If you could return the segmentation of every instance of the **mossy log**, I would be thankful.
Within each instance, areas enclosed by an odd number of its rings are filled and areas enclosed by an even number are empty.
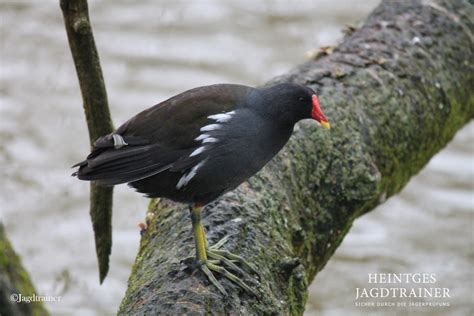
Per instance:
[[[226,299],[210,284],[202,273],[187,268],[180,260],[194,254],[194,246],[187,206],[164,200],[153,200],[147,215],[147,229],[143,234],[140,247],[119,314],[153,314],[158,313],[174,315],[185,313],[212,314],[303,314],[308,285],[327,262],[348,232],[354,219],[377,206],[399,191],[474,115],[474,99],[473,6],[466,1],[383,1],[369,16],[362,27],[347,35],[333,51],[323,51],[316,57],[268,83],[293,82],[308,85],[319,93],[321,104],[331,122],[332,129],[328,131],[318,128],[312,121],[298,124],[290,141],[278,156],[260,172],[238,188],[205,208],[203,221],[211,244],[228,234],[232,235],[225,248],[246,258],[258,267],[261,278],[260,299],[247,295],[239,287],[224,279],[220,280],[230,294]]]
[[[39,316],[48,314],[41,300],[36,300],[35,298],[31,298],[31,302],[21,299],[20,294],[24,298],[30,299],[33,295],[38,295],[33,285],[27,272],[22,265],[20,257],[16,254],[10,242],[7,237],[3,224],[0,222],[0,315],[10,316],[21,315],[35,315]]]

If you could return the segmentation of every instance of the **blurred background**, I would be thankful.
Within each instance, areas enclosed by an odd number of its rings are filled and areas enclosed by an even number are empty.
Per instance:
[[[148,201],[125,186],[116,188],[114,202],[112,263],[109,274],[103,285],[99,285],[93,237],[88,211],[89,184],[72,178],[70,166],[83,159],[90,149],[78,84],[66,37],[58,1],[4,1],[0,2],[1,43],[0,111],[0,217],[14,246],[37,287],[37,294],[62,296],[61,303],[48,303],[47,308],[55,315],[114,315],[125,292],[128,276],[135,257],[140,236],[137,224],[143,220]],[[377,5],[378,1],[325,0],[288,2],[284,1],[117,1],[89,1],[92,23],[106,82],[112,115],[116,127],[136,113],[173,95],[193,87],[222,82],[259,85],[305,61],[305,52],[326,45],[335,45],[341,40],[343,25],[359,23]],[[463,315],[472,314],[474,252],[473,248],[474,126],[472,122],[458,133],[450,145],[435,157],[419,175],[413,178],[403,192],[372,212],[357,220],[341,246],[322,272],[318,274],[310,289],[305,315],[333,315],[402,314]],[[367,287],[367,273],[425,273],[437,274],[437,286],[451,289],[450,307],[398,308],[363,308],[354,306],[357,287]]]

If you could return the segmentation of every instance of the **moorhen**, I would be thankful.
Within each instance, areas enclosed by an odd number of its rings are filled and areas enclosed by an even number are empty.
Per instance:
[[[216,279],[211,271],[221,274],[250,292],[256,292],[235,275],[219,264],[220,262],[232,269],[238,268],[233,262],[239,262],[247,269],[255,270],[240,257],[219,248],[224,240],[209,248],[201,221],[201,211],[203,206],[236,187],[257,172],[278,153],[291,136],[295,123],[303,119],[314,119],[327,129],[330,125],[322,112],[315,92],[303,85],[285,83],[263,88],[254,88],[242,85],[220,84],[201,87],[186,91],[141,112],[127,121],[114,132],[99,138],[87,159],[73,166],[79,168],[73,175],[82,180],[96,181],[99,185],[112,185],[127,183],[138,191],[150,197],[162,197],[189,204],[196,248],[196,259],[201,269],[215,286],[225,295],[227,291]]]

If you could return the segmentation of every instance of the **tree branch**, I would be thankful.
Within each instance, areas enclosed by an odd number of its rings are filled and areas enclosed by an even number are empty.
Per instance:
[[[221,314],[303,314],[308,285],[330,258],[349,230],[354,219],[373,208],[401,190],[411,177],[421,170],[431,157],[445,146],[453,136],[474,114],[474,82],[473,25],[468,18],[473,16],[473,8],[466,1],[384,1],[368,18],[363,27],[346,37],[333,53],[307,62],[270,82],[295,82],[305,84],[316,90],[333,128],[328,132],[316,127],[313,122],[301,122],[283,151],[259,173],[234,191],[206,207],[203,221],[211,244],[228,234],[233,235],[225,248],[246,258],[260,269],[263,299],[258,300],[242,292],[239,287],[224,279],[220,280],[231,294],[225,300],[202,274],[186,268],[179,260],[194,254],[190,220],[185,206],[164,200],[152,201],[148,214],[148,229],[144,232],[125,296],[119,314],[180,314],[184,313]]]
[[[69,43],[80,85],[87,124],[89,132],[89,138],[91,146],[97,138],[110,133],[114,130],[109,110],[106,91],[98,54],[95,44],[88,12],[87,0],[59,0],[62,10]],[[100,283],[104,280],[109,268],[109,256],[111,252],[112,238],[112,209],[113,187],[101,187],[92,182],[90,192],[90,212],[95,238],[97,256],[98,258]]]

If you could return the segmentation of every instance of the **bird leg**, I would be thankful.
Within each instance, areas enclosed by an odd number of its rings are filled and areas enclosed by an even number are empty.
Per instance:
[[[243,274],[246,273],[233,262],[243,263],[244,267],[250,267],[250,271],[255,271],[244,259],[227,251],[218,249],[224,244],[227,239],[226,237],[215,245],[210,247],[208,247],[203,226],[201,222],[201,216],[202,206],[190,206],[191,218],[195,240],[196,258],[200,268],[206,275],[212,284],[217,287],[222,294],[227,295],[227,291],[225,289],[214,276],[213,272],[218,273],[235,283],[248,292],[254,294],[255,296],[259,296],[258,292],[247,285],[238,277],[219,264],[221,263]]]

